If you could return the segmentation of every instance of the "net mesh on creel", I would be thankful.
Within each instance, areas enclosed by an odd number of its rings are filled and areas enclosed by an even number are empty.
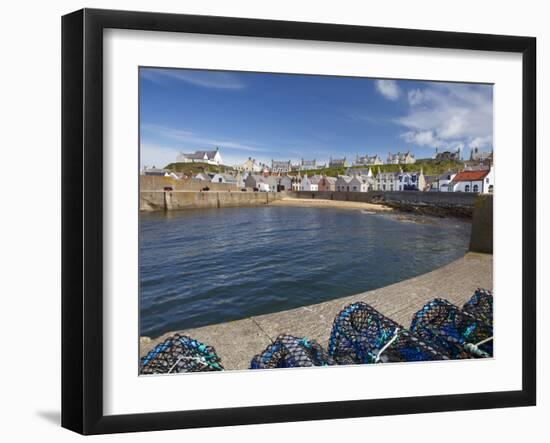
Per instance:
[[[412,334],[397,323],[381,314],[369,305],[363,302],[357,302],[345,307],[335,318],[329,341],[329,353],[338,364],[359,364],[366,363],[441,360],[447,359],[447,357],[431,346]]]
[[[320,344],[313,340],[309,340],[306,338],[299,338],[289,335],[279,335],[274,342],[267,347],[262,353],[254,356],[251,361],[250,368],[255,369],[289,368],[298,367],[326,366],[336,364],[333,360],[323,348]]]
[[[494,324],[493,323],[493,295],[491,291],[483,289],[478,288],[473,295],[469,301],[465,303],[462,309],[475,317],[480,319],[490,325]]]
[[[207,346],[200,342],[187,336],[175,334],[156,346],[141,360],[141,366],[140,370],[141,374],[160,374],[190,372],[196,372],[217,371],[224,370],[220,360],[213,347]]]
[[[493,343],[492,339],[493,331],[492,325],[488,324],[459,308],[446,300],[440,299],[434,299],[415,314],[412,321],[410,330],[424,340],[430,342],[452,359],[463,358],[490,357],[493,351]]]

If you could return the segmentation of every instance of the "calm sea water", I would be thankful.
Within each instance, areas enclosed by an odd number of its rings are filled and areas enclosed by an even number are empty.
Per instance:
[[[248,316],[279,311],[350,295],[391,284],[432,270],[463,256],[468,247],[471,224],[451,219],[436,220],[427,224],[398,220],[386,214],[368,214],[360,211],[317,208],[274,207],[251,207],[182,211],[142,214],[140,221],[140,334],[155,337],[165,332],[240,319]]]

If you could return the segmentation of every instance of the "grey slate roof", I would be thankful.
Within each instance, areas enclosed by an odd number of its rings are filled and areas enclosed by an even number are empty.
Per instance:
[[[188,158],[191,159],[203,159],[205,155],[206,155],[209,160],[215,159],[214,158],[216,154],[218,152],[214,150],[215,151],[195,151],[195,153],[184,153],[183,155]]]

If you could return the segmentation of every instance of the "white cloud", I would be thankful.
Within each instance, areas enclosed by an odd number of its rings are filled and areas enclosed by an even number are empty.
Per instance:
[[[435,136],[433,131],[409,131],[402,134],[402,137],[405,141],[422,146],[436,147],[440,145],[440,140]]]
[[[235,74],[231,73],[216,71],[198,71],[182,69],[165,69],[145,68],[140,73],[142,78],[161,84],[167,79],[173,79],[183,81],[198,86],[208,88],[234,90],[238,90],[246,88],[246,84]]]
[[[375,83],[377,91],[381,94],[386,98],[390,100],[397,100],[399,97],[401,92],[395,80],[377,80]]]
[[[469,147],[472,148],[476,147],[479,148],[484,148],[492,145],[492,136],[487,136],[485,137],[477,137],[472,140],[469,144]]]
[[[424,100],[424,94],[422,90],[418,89],[416,89],[408,91],[408,100],[410,105],[413,106],[417,105],[423,102]]]
[[[423,89],[410,90],[407,94],[409,106],[408,113],[394,121],[408,130],[400,136],[406,141],[420,146],[438,147],[447,149],[467,146],[492,147],[493,113],[492,88],[487,85],[449,84],[432,84]]]

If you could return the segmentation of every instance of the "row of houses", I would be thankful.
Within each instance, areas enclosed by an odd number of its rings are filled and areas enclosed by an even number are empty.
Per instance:
[[[262,185],[256,184],[264,180],[273,182],[269,190],[274,191],[287,190],[312,191],[366,192],[373,191],[405,191],[494,193],[494,168],[492,166],[486,168],[482,167],[460,171],[448,171],[443,174],[435,176],[426,176],[422,170],[409,172],[378,172],[375,176],[370,168],[363,173],[355,172],[351,175],[340,175],[336,178],[322,175],[306,176],[294,176],[268,177],[258,176],[247,178],[247,185],[263,190]]]
[[[494,193],[494,167],[478,166],[459,171],[448,171],[442,174],[434,176],[426,176],[422,171],[405,172],[401,170],[397,172],[379,172],[375,175],[370,168],[349,168],[344,175],[334,177],[323,175],[306,175],[270,174],[266,173],[260,174],[235,172],[231,173],[214,173],[202,172],[191,177],[205,182],[230,184],[240,188],[248,188],[263,192],[300,191],[308,191],[313,192],[322,191],[357,192],[380,191],[399,191],[454,192]],[[150,168],[144,170],[144,175],[164,176],[178,179],[182,179],[182,174],[164,169]]]

